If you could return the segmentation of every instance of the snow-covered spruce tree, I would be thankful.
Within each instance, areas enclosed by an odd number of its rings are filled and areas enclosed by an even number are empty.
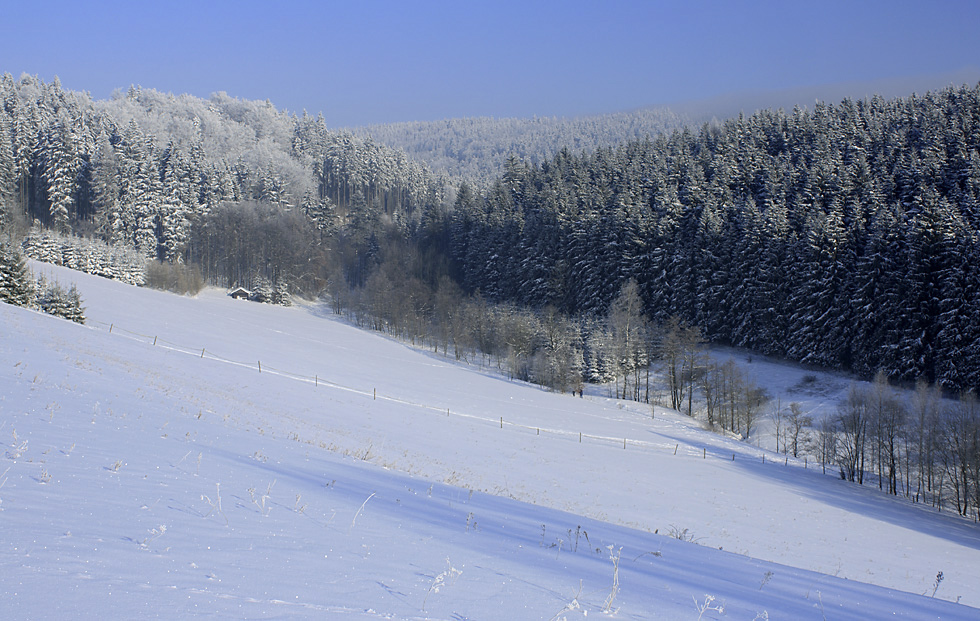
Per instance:
[[[0,240],[0,301],[19,306],[29,306],[32,302],[34,293],[26,264],[21,254],[8,242]]]
[[[43,177],[47,185],[47,192],[50,203],[50,225],[56,232],[65,233],[71,231],[71,222],[75,212],[75,204],[74,195],[77,190],[77,181],[80,158],[73,148],[73,135],[68,125],[69,121],[64,113],[58,116],[53,126],[48,129],[42,153],[44,160]]]
[[[583,375],[586,382],[601,384],[609,382],[616,378],[615,369],[617,364],[613,339],[611,333],[604,322],[594,317],[584,317],[580,327],[583,344]]]
[[[198,193],[193,183],[194,174],[187,159],[177,145],[171,140],[164,154],[161,166],[162,172],[163,192],[167,199],[160,207],[160,258],[172,263],[182,262],[184,249],[189,238],[192,225],[191,220],[200,209]]]
[[[270,303],[273,295],[273,288],[270,282],[265,278],[260,276],[256,278],[252,286],[251,296],[250,300],[262,303]]]
[[[145,258],[158,258],[158,244],[157,231],[160,225],[160,205],[165,198],[162,194],[162,187],[156,163],[153,158],[153,150],[152,137],[145,134],[137,122],[132,120],[123,134],[119,156],[121,177],[120,181],[121,201],[124,206],[123,239],[134,246]]]
[[[82,299],[75,284],[73,283],[66,294],[67,298],[67,304],[66,313],[64,317],[69,320],[77,323],[84,324],[85,322],[84,308],[82,305]]]
[[[291,306],[292,303],[288,289],[288,283],[284,280],[278,280],[273,287],[269,301],[274,304],[284,306]]]
[[[21,242],[21,248],[28,258],[38,261],[55,264],[60,263],[60,251],[54,240],[54,236],[46,232],[39,227],[34,227],[27,234]]]
[[[58,282],[47,282],[43,277],[38,280],[36,304],[39,309],[46,313],[82,324],[85,322],[84,309],[81,304],[81,297],[74,283],[67,291]]]

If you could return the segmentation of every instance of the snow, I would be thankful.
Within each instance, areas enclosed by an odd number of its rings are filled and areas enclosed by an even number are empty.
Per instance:
[[[706,432],[683,415],[608,398],[600,391],[578,398],[503,379],[493,369],[465,366],[349,326],[318,304],[285,308],[238,302],[210,288],[190,299],[34,263],[33,268],[81,291],[89,322],[83,326],[0,303],[0,590],[5,618],[272,617],[423,619],[567,618],[694,619],[977,619],[980,595],[974,580],[980,534],[973,523],[850,483],[747,443]],[[799,392],[800,375],[814,373],[757,360],[747,364],[772,391],[816,410],[847,382],[819,374],[820,391]]]

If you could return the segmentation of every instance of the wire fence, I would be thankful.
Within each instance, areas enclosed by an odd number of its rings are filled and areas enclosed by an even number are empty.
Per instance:
[[[735,461],[737,457],[768,464],[809,468],[808,458],[799,459],[779,454],[775,460],[772,454],[757,448],[759,455],[750,455],[726,450],[716,446],[696,445],[679,441],[659,442],[619,436],[612,436],[508,421],[502,416],[494,418],[419,402],[391,395],[379,394],[376,388],[367,390],[338,383],[318,374],[307,375],[262,364],[260,360],[253,362],[244,362],[223,357],[202,347],[190,347],[161,338],[123,328],[113,323],[88,320],[85,325],[91,328],[106,330],[108,334],[133,340],[153,346],[195,357],[214,361],[313,385],[355,394],[373,400],[395,403],[455,419],[461,419],[529,433],[539,436],[563,437],[583,444],[586,440],[629,449],[640,449],[669,452],[675,456],[697,457],[706,460],[708,456],[727,461]]]

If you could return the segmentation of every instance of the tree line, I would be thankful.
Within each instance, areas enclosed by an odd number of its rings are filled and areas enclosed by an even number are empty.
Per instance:
[[[80,294],[74,284],[66,289],[56,282],[52,282],[43,277],[33,278],[19,249],[7,239],[0,239],[0,302],[22,307],[34,309],[78,323],[85,323],[84,311]]]
[[[32,225],[130,247],[148,260],[198,266],[207,283],[316,295],[339,270],[349,287],[363,287],[391,254],[410,248],[431,260],[426,283],[435,288],[440,274],[450,277],[467,294],[538,311],[551,306],[567,317],[603,316],[625,282],[635,279],[644,310],[658,326],[675,316],[698,328],[706,340],[869,376],[883,369],[892,381],[927,380],[955,391],[980,386],[980,262],[977,250],[977,198],[980,194],[980,107],[977,86],[887,101],[877,97],[789,112],[767,111],[576,155],[567,149],[536,165],[511,156],[502,175],[484,191],[465,183],[454,189],[398,152],[352,135],[327,130],[321,118],[278,111],[268,102],[240,101],[219,93],[206,100],[133,87],[103,103],[25,75],[18,82],[5,73],[0,80],[0,225],[24,231]]]
[[[425,256],[410,252],[391,254],[361,287],[353,287],[339,272],[329,283],[329,297],[334,311],[360,327],[372,329],[459,360],[496,368],[512,379],[536,383],[556,392],[582,393],[585,383],[607,385],[610,396],[664,406],[704,420],[706,426],[748,438],[761,420],[769,395],[734,361],[712,363],[700,330],[675,315],[663,323],[651,321],[644,310],[638,283],[632,279],[623,285],[604,315],[569,317],[551,305],[539,310],[489,301],[480,294],[468,295],[445,273],[434,284],[425,276],[430,264]]]

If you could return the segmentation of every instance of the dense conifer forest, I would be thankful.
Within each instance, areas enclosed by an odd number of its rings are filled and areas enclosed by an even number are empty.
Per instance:
[[[893,380],[912,382],[922,377],[952,390],[980,387],[980,107],[980,89],[974,86],[888,101],[877,98],[817,106],[812,110],[768,111],[577,156],[565,151],[536,166],[511,158],[502,176],[482,198],[461,191],[452,219],[450,250],[465,290],[532,308],[554,307],[567,315],[603,315],[625,281],[636,280],[649,318],[660,324],[675,316],[700,329],[707,340],[869,376],[881,368]]]

